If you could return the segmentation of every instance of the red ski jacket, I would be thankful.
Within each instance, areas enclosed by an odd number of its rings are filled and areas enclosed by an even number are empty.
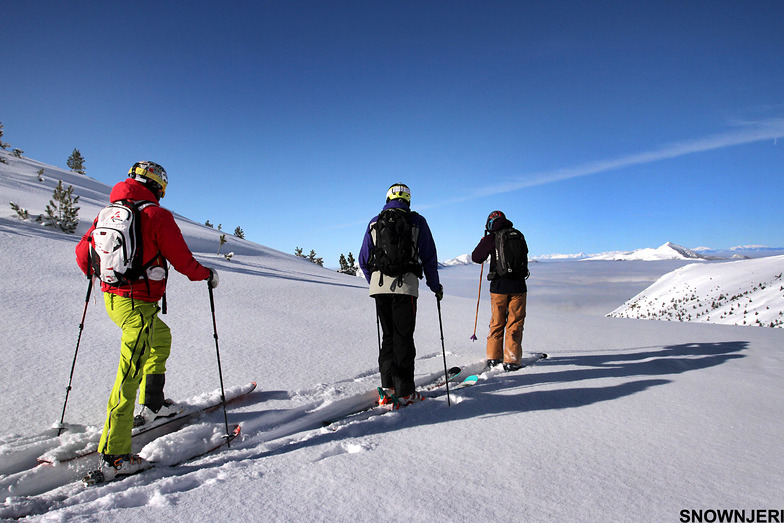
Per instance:
[[[156,197],[141,182],[128,178],[114,186],[110,194],[110,201],[115,202],[125,199],[135,201],[150,201],[156,203],[141,210],[141,225],[144,259],[145,264],[155,258],[159,259],[152,266],[164,267],[167,261],[178,271],[193,281],[207,280],[210,275],[209,269],[200,264],[193,256],[184,239],[170,211],[158,206]],[[113,287],[101,282],[102,291],[147,302],[158,302],[165,292],[166,280],[156,276],[155,279],[139,280],[136,284],[120,287]],[[89,249],[91,241],[91,235],[96,225],[96,221],[82,238],[75,250],[78,265],[85,275],[89,274]]]

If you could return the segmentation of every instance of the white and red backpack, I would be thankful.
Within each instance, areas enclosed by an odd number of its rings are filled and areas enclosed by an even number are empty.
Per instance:
[[[117,287],[129,285],[144,277],[148,267],[144,266],[143,244],[141,232],[141,210],[157,203],[146,201],[135,202],[128,200],[120,200],[105,207],[98,215],[90,244],[90,263],[93,273],[103,282],[110,286]],[[156,260],[153,256],[151,263]]]

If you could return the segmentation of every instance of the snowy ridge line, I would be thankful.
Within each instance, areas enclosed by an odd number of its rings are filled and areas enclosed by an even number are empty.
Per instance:
[[[581,253],[563,254],[557,253],[533,256],[528,259],[532,262],[549,261],[581,261],[585,260],[602,261],[647,261],[670,260],[694,260],[713,261],[763,257],[779,255],[784,251],[784,247],[770,247],[759,245],[738,246],[724,249],[712,249],[705,247],[690,249],[670,242],[666,243],[657,248],[641,248],[630,251],[610,251],[595,253]],[[479,265],[472,262],[469,254],[465,254],[439,263],[441,268],[465,265]]]
[[[711,323],[731,325],[747,325],[784,328],[784,255],[764,258],[712,264],[691,264],[664,275],[652,285],[607,315],[618,318],[650,319],[671,321]]]

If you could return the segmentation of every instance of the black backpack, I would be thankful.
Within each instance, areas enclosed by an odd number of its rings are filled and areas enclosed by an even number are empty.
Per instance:
[[[528,248],[524,236],[519,230],[510,227],[495,232],[495,271],[491,271],[488,275],[488,279],[492,280],[496,277],[518,277],[521,275],[527,278],[529,274],[528,269]]]
[[[423,271],[414,239],[411,215],[417,213],[397,208],[391,208],[381,212],[376,223],[372,225],[371,230],[375,230],[375,243],[369,265],[373,270],[377,270],[386,275],[397,277],[401,286],[404,273],[413,273],[420,279],[423,275]],[[382,285],[383,275],[378,284]]]

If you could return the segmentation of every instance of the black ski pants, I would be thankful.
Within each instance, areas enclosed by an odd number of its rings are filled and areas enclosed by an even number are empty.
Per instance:
[[[415,391],[414,374],[416,351],[414,341],[414,334],[416,322],[416,296],[388,294],[375,296],[377,313],[382,329],[382,338],[378,362],[381,376],[382,387],[389,388],[394,388],[396,396],[400,397],[409,395]]]

